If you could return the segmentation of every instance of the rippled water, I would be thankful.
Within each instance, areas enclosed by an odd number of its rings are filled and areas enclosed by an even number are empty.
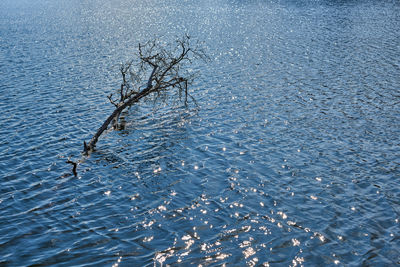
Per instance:
[[[289,266],[344,265],[387,266],[400,264],[400,154],[399,149],[400,123],[400,2],[395,0],[381,1],[243,1],[235,0],[197,1],[123,0],[45,1],[1,0],[0,6],[0,266],[50,265],[86,265],[157,266],[166,265],[239,266],[252,265]],[[124,131],[110,131],[99,140],[97,152],[79,166],[77,178],[71,175],[71,168],[65,162],[68,157],[79,159],[83,140],[88,140],[112,110],[105,95],[119,87],[118,64],[132,56],[138,43],[159,36],[169,40],[186,32],[205,42],[211,62],[194,66],[202,74],[191,88],[200,107],[164,106],[155,110],[150,103],[142,103],[130,109],[126,116],[127,125]]]

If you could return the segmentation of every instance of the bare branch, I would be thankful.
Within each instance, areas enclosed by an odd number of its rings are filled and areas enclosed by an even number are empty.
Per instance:
[[[77,168],[78,162],[71,161],[70,158],[70,156],[67,161],[66,162],[66,163],[74,165],[73,166],[73,167],[72,171],[75,177],[77,177]]]
[[[109,99],[110,103],[114,105],[116,107],[118,107],[118,104],[113,101],[112,98],[112,94],[111,94],[106,97]]]
[[[188,85],[193,78],[193,76],[186,77],[181,74],[181,70],[185,63],[191,63],[194,58],[206,60],[206,57],[198,43],[194,48],[190,44],[190,38],[187,34],[180,39],[176,40],[175,46],[162,44],[159,40],[155,40],[142,44],[138,44],[138,58],[139,62],[134,65],[132,60],[120,66],[120,70],[122,81],[119,90],[120,97],[119,102],[115,102],[112,98],[112,93],[108,97],[109,101],[117,108],[113,112],[103,123],[87,145],[84,141],[84,152],[87,154],[94,150],[99,137],[108,127],[112,121],[118,123],[119,116],[124,109],[128,107],[151,94],[155,94],[155,102],[161,97],[165,98],[171,89],[176,89],[180,99],[184,91],[185,97],[184,101],[186,105],[189,97],[194,100],[192,96],[188,93]],[[145,83],[145,74],[149,72],[151,68],[151,73],[148,78],[145,88],[140,88],[140,85]],[[136,88],[134,90],[129,88]]]

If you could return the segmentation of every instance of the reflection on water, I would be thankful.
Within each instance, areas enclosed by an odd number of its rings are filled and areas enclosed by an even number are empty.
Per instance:
[[[332,265],[394,265],[400,263],[399,224],[399,94],[399,22],[400,6],[397,1],[211,1],[189,2],[152,0],[143,2],[121,0],[109,1],[7,1],[0,2],[0,180],[0,265],[91,265],[136,266],[193,265],[204,266],[235,265],[263,266]],[[163,106],[155,110],[148,102],[133,107],[126,113],[124,128],[104,134],[98,144],[98,151],[79,165],[78,177],[72,176],[66,158],[79,158],[83,144],[111,111],[106,95],[119,86],[118,63],[130,58],[138,43],[160,35],[167,40],[173,38],[187,32],[205,42],[212,62],[192,66],[202,74],[191,87],[199,107]]]

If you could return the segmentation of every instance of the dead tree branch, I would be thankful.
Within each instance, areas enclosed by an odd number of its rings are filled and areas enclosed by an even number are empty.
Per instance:
[[[72,165],[73,167],[72,171],[74,176],[77,177],[77,168],[78,162],[71,161],[69,157],[68,160],[65,162]]]
[[[84,142],[84,152],[86,155],[95,149],[96,143],[103,132],[108,129],[112,121],[114,128],[118,123],[119,117],[122,111],[147,96],[154,94],[156,100],[161,96],[165,98],[170,90],[176,89],[179,96],[185,95],[185,104],[189,95],[188,86],[195,75],[183,71],[185,64],[191,64],[193,59],[201,59],[206,60],[207,58],[199,43],[193,46],[190,42],[190,38],[187,34],[174,43],[169,45],[165,45],[157,40],[138,45],[138,63],[134,65],[133,61],[129,61],[121,66],[120,70],[122,78],[122,82],[118,93],[119,97],[118,101],[112,98],[113,94],[108,95],[109,102],[114,105],[115,109],[112,113],[103,123],[88,143]],[[139,85],[144,84],[146,75],[151,69],[151,72],[147,80],[146,86],[143,88]]]

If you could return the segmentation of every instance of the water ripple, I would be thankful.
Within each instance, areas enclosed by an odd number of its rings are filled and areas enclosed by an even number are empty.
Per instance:
[[[145,3],[134,1],[74,1],[66,3],[39,1],[32,3],[5,0],[0,3],[0,167],[0,265],[138,265],[142,266],[183,265],[215,266],[226,265],[270,266],[325,265],[394,265],[400,263],[399,250],[399,137],[399,4],[395,1],[316,1],[312,3],[297,1],[204,1],[200,3],[150,0]],[[192,66],[202,74],[190,88],[199,106],[183,107],[171,104],[154,109],[150,103],[141,103],[123,114],[124,129],[106,132],[100,139],[97,151],[80,163],[77,177],[73,177],[66,158],[80,159],[83,140],[88,140],[112,109],[105,96],[114,88],[119,88],[118,64],[130,58],[137,44],[159,35],[167,39],[186,31],[204,42],[211,59],[207,64]]]

